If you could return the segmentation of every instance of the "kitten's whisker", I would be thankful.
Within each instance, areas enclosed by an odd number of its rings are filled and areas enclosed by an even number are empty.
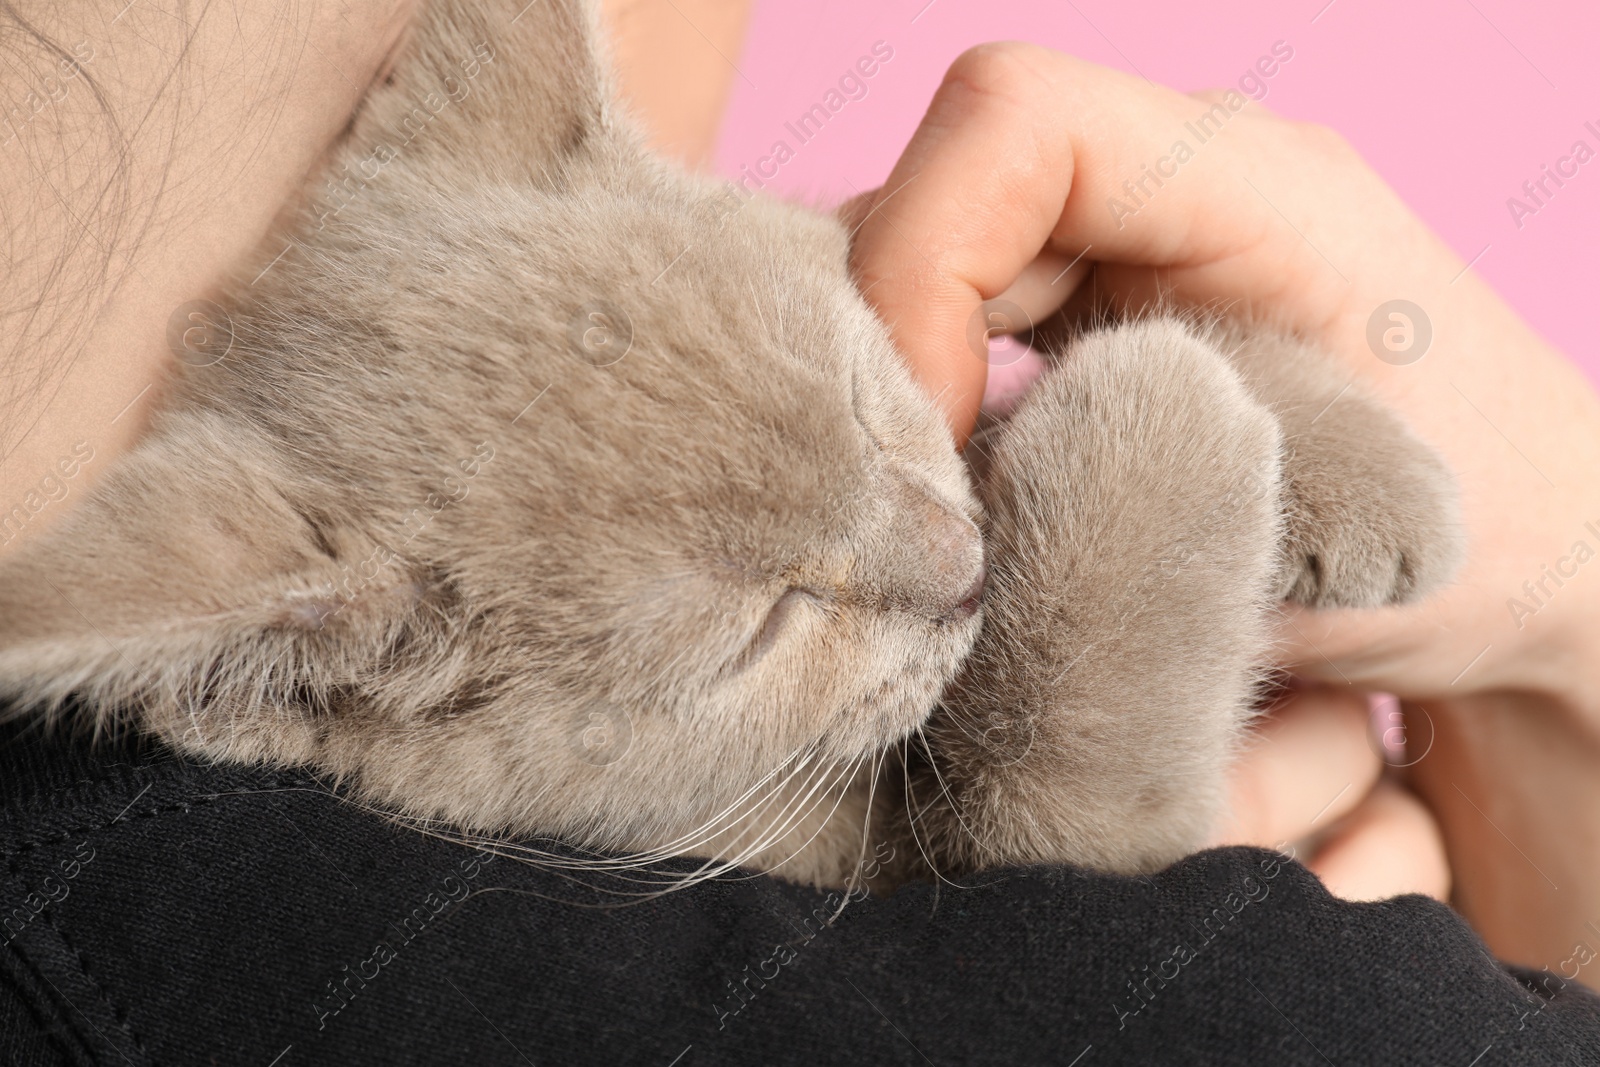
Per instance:
[[[963,831],[979,848],[1002,862],[1004,860],[991,845],[981,840],[972,829],[959,805],[955,800],[937,765],[936,757],[927,739],[923,728],[919,726],[915,734],[921,743],[931,769],[943,795],[948,803],[951,811]]]
[[[912,837],[925,861],[929,869],[939,881],[954,886],[955,884],[941,872],[921,840],[917,828],[918,814],[914,813],[911,806],[914,799],[914,791],[909,773],[909,737],[901,739],[903,776],[906,795],[906,806],[908,822]]]
[[[803,818],[822,803],[820,799],[804,810],[798,810],[815,794],[822,790],[824,799],[831,784],[825,776],[839,765],[819,765],[807,779],[803,795],[797,795],[784,807],[788,814],[783,816],[781,824],[770,829],[732,857],[725,859],[710,859],[697,871],[684,878],[678,879],[663,892],[692,885],[743,866],[750,858],[770,848],[773,843],[787,834],[790,826],[798,819]],[[847,764],[843,773],[848,774],[851,769]],[[832,781],[837,781],[839,776],[835,775]]]
[[[829,791],[838,790],[833,808],[808,839],[802,843],[781,862],[746,876],[753,878],[777,869],[802,852],[831,822],[847,795],[852,781],[862,765],[873,754],[864,753],[846,764],[840,766],[840,773],[834,776],[821,791],[822,795],[803,810],[793,813],[783,826],[774,829],[766,837],[755,842],[732,862],[734,866],[741,865],[751,857],[766,851],[788,834],[790,824],[808,817],[823,804]]]
[[[609,874],[625,881],[649,882],[667,880],[676,882],[682,875],[652,870],[657,864],[674,859],[691,859],[701,846],[729,832],[731,828],[748,819],[773,799],[770,795],[762,799],[762,805],[749,812],[741,813],[731,818],[721,816],[696,828],[670,844],[642,852],[613,856],[598,856],[572,861],[569,867]],[[694,874],[722,861],[715,856],[704,858],[703,865]]]
[[[784,799],[771,821],[751,843],[738,850],[732,862],[736,865],[767,846],[787,832],[803,805],[820,790],[825,789],[829,781],[828,776],[837,770],[840,765],[823,763],[817,765],[797,789],[790,789],[787,782],[781,789]]]
[[[875,754],[871,768],[863,817],[860,852],[848,886],[853,887],[859,884],[858,880],[864,865],[871,834],[872,818],[875,808],[876,793],[883,766],[887,758],[889,750],[886,746]]]
[[[699,869],[686,878],[674,880],[674,887],[681,887],[714,877],[740,866],[751,856],[759,852],[767,839],[758,837],[753,843],[730,857],[716,856],[708,857]],[[795,776],[791,776],[778,785],[763,801],[761,806],[747,813],[731,824],[710,837],[731,833],[740,823],[753,819],[768,803],[782,795]],[[820,764],[810,770],[802,789],[809,789],[808,796],[821,786],[830,767]],[[779,818],[785,818],[784,813],[797,801],[788,801],[779,811]]]
[[[821,821],[811,835],[780,862],[766,869],[765,874],[778,870],[805,850],[829,825],[847,796],[855,775],[872,754],[865,753],[843,766],[842,771],[828,785],[821,798],[803,812],[791,817],[790,823],[800,821],[809,816],[826,801],[827,792],[837,789],[837,795],[828,816]],[[741,861],[766,850],[787,836],[788,828],[787,824],[778,832],[772,833],[759,849],[747,850]],[[757,876],[764,872],[757,872]]]
[[[941,704],[939,710],[940,716],[957,726],[966,738],[976,746],[982,746],[987,731],[983,728],[974,712],[964,709],[959,709]]]
[[[712,838],[754,815],[781,793],[818,755],[813,742],[797,749],[774,769],[710,819],[675,839],[649,850],[633,854],[629,859],[658,856],[664,858],[678,855]],[[779,774],[785,774],[751,810],[730,819],[730,815],[735,812],[754,794]],[[800,757],[785,773],[785,767]]]
[[[886,750],[863,753],[845,762],[821,762],[815,742],[801,746],[704,823],[655,848],[618,856],[564,854],[501,839],[437,828],[428,817],[400,816],[355,802],[357,806],[394,819],[425,835],[546,869],[584,888],[641,902],[736,871],[753,858],[771,850],[832,799],[832,807],[811,833],[780,862],[765,870],[775,870],[801,854],[832,823],[863,767],[871,765],[867,826]],[[652,871],[651,866],[665,860],[686,858],[684,853],[759,819],[765,816],[768,824],[729,854],[709,857],[690,872]],[[586,872],[608,875],[625,883],[654,887],[640,891],[598,886],[580,878]],[[566,846],[580,853],[591,850],[583,846]]]
[[[797,777],[807,773],[808,779],[826,769],[821,765],[809,766],[818,754],[813,743],[799,748],[738,798],[699,826],[655,848],[621,856],[575,861],[571,867],[608,872],[639,870],[662,860],[678,858],[758,814],[782,794]],[[740,808],[764,787],[770,787],[748,811],[740,812]],[[717,863],[717,859],[708,859],[707,866]],[[781,774],[781,778],[775,783],[771,779]]]
[[[651,850],[619,856],[578,856],[562,855],[508,841],[438,833],[417,817],[401,817],[414,828],[429,835],[470,845],[524,862],[538,862],[539,866],[558,871],[590,871],[609,874],[625,881],[665,881],[672,885],[682,881],[683,876],[662,872],[648,872],[648,866],[663,860],[682,858],[684,852],[719,832],[723,822],[735,825],[769,803],[786,784],[805,771],[817,754],[811,744],[799,748],[739,797],[705,823],[681,836],[678,840]],[[755,808],[729,821],[728,816],[785,770],[784,776]],[[717,874],[720,870],[710,870],[721,862],[711,858],[697,872],[691,872],[689,884]],[[658,873],[658,878],[630,879],[622,872]],[[571,846],[580,851],[589,851],[583,846]],[[814,774],[822,769],[810,768]]]

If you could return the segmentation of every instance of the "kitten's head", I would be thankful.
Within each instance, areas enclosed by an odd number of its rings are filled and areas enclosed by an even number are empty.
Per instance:
[[[547,0],[521,13],[435,3],[390,85],[374,94],[288,258],[238,293],[226,357],[183,365],[172,404],[145,441],[63,523],[0,567],[0,686],[38,704],[75,692],[137,711],[144,725],[202,752],[315,763],[419,815],[573,836],[608,846],[736,851],[829,793],[846,766],[880,751],[920,725],[976,638],[983,560],[976,505],[949,435],[846,274],[847,237],[835,221],[676,171],[646,156],[610,105],[581,4]],[[759,828],[712,843],[711,830],[742,796]]]

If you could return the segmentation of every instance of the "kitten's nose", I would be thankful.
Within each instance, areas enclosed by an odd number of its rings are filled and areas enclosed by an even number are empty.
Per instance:
[[[985,587],[987,570],[986,563],[980,561],[977,574],[972,584],[963,598],[949,614],[959,619],[969,617],[976,612],[980,605]]]
[[[885,471],[882,496],[890,511],[890,523],[865,572],[872,575],[887,604],[934,619],[960,619],[969,617],[978,609],[985,582],[983,539],[977,525],[941,494],[901,471]]]

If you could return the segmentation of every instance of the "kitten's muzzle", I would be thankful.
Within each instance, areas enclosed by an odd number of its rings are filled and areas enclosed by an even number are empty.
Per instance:
[[[864,570],[875,577],[886,608],[904,611],[934,620],[947,621],[968,619],[978,610],[986,578],[983,537],[977,525],[949,500],[931,486],[899,469],[885,470],[880,486],[890,519]]]

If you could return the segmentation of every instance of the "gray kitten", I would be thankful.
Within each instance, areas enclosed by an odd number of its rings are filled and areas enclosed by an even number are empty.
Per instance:
[[[1432,453],[1301,344],[1270,332],[1156,317],[1080,335],[1013,416],[978,443],[987,460],[976,490],[936,410],[915,384],[846,272],[847,234],[836,220],[692,175],[652,156],[613,102],[590,11],[580,0],[435,1],[389,83],[375,89],[332,164],[334,187],[287,223],[288,252],[228,297],[227,320],[188,349],[147,436],[64,521],[0,565],[0,690],[24,709],[130,724],[198,757],[313,766],[391,812],[476,833],[542,835],[644,861],[685,854],[831,886],[1039,860],[1148,871],[1198,847],[1218,814],[1224,769],[1251,713],[1273,601],[1372,606],[1418,597],[1450,577],[1460,554],[1452,479]]]

